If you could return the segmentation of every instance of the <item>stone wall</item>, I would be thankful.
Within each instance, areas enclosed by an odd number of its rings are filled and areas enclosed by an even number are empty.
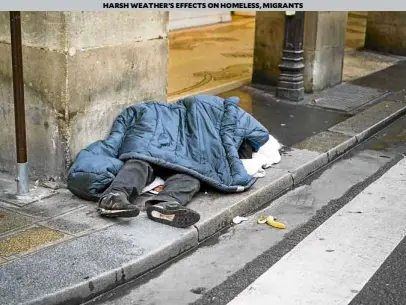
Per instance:
[[[285,13],[272,11],[262,12],[256,12],[255,44],[254,47],[254,58],[252,82],[254,83],[268,85],[276,85],[278,81],[280,72],[279,69],[284,40]]]
[[[406,56],[406,12],[376,12],[372,11],[368,12],[366,33],[365,42],[365,48],[387,53],[390,53],[398,55]]]
[[[304,84],[306,93],[315,92],[337,85],[342,82],[342,78],[343,64],[345,48],[345,40],[347,21],[347,12],[339,12],[323,11],[321,12],[306,12],[305,17],[304,44],[304,61],[305,65],[304,74]]]
[[[89,143],[104,138],[108,132],[115,117],[125,107],[144,100],[166,100],[168,44],[167,34],[168,12],[25,12],[21,14],[23,38],[23,54],[26,112],[28,155],[31,178],[51,176],[55,178],[64,180],[67,168],[79,150]],[[13,107],[9,18],[8,12],[0,12],[0,170],[13,172],[16,160],[15,155],[14,113]]]

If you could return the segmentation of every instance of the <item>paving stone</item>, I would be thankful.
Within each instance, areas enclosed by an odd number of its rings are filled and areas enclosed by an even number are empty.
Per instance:
[[[323,153],[312,151],[295,149],[293,148],[283,152],[282,159],[280,163],[272,166],[279,169],[284,169],[292,173],[293,179],[294,184],[298,184],[304,179],[312,173],[324,166],[328,163],[328,157],[327,153]]]
[[[88,233],[92,231],[99,230],[112,225],[120,220],[114,220],[108,219],[101,217],[96,210],[96,206],[88,207],[70,212],[49,220],[38,223],[47,227],[51,227],[71,234],[81,234]]]
[[[188,206],[196,211],[201,215],[201,219],[196,225],[199,235],[199,242],[205,239],[231,223],[233,217],[243,215],[253,211],[273,199],[282,192],[290,188],[293,182],[291,176],[286,170],[274,169],[267,169],[265,178],[260,178],[250,189],[243,193],[229,194],[221,194],[216,192],[200,193],[196,197]]]
[[[406,111],[406,102],[394,101],[383,101],[352,117],[340,123],[329,129],[331,131],[344,134],[350,136],[357,136],[358,142],[363,140],[377,131],[386,123],[393,119],[394,117],[398,116]]]
[[[36,227],[19,232],[10,236],[5,237],[0,240],[0,255],[4,257],[8,257],[14,255],[19,254],[38,248],[42,246],[48,245],[64,237],[62,233],[54,230],[42,227]]]
[[[406,69],[406,61],[400,61],[394,65],[359,78],[353,80],[350,82],[354,85],[372,88],[387,90],[394,92],[396,92],[405,88],[405,83],[403,75],[405,75]]]
[[[9,231],[29,225],[35,221],[34,219],[8,210],[2,209],[0,207],[0,235]]]
[[[351,112],[364,105],[386,95],[390,91],[354,85],[350,83],[343,83],[336,86],[329,88],[307,98],[307,99],[311,100],[308,103],[313,105],[313,101],[316,102],[315,106],[321,107],[348,112]]]
[[[12,176],[4,173],[0,173],[0,200],[17,206],[23,206],[45,198],[48,198],[58,193],[51,189],[30,185],[30,193],[24,196],[16,196],[17,189],[17,185]]]
[[[31,254],[0,267],[0,286],[4,292],[0,294],[0,304],[12,305],[32,301],[32,304],[40,304],[45,305],[65,302],[73,299],[77,302],[83,299],[119,285],[131,279],[197,245],[197,232],[195,228],[181,229],[174,228],[150,221],[144,213],[139,216],[117,225],[75,239],[69,240],[49,248],[45,251],[41,251]]]
[[[4,173],[0,172],[0,189],[3,190],[12,189],[14,186],[15,188],[16,182],[11,178],[13,177],[9,175]]]
[[[16,195],[16,190],[9,190],[0,192],[0,200],[13,204],[17,206],[24,206],[42,199],[48,198],[57,194],[57,192],[51,189],[44,188],[40,187],[32,187],[31,185],[29,194],[22,196]]]
[[[0,207],[5,207],[13,210],[36,218],[40,220],[46,218],[54,217],[61,214],[74,210],[81,207],[88,206],[94,206],[94,203],[82,200],[75,196],[67,190],[62,189],[58,190],[58,194],[49,198],[38,201],[35,202],[22,207],[17,207],[7,203],[0,202]]]
[[[326,152],[328,155],[329,161],[331,161],[349,149],[357,144],[357,138],[338,133],[327,131],[315,135],[293,146],[293,148],[309,150],[310,151],[316,151],[321,153]]]

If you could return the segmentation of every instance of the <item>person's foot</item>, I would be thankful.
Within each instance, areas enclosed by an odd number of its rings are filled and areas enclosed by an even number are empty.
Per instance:
[[[99,215],[107,217],[135,217],[139,215],[140,211],[135,205],[130,203],[127,198],[125,194],[121,192],[112,192],[102,197],[99,201],[98,207]]]
[[[151,220],[168,225],[179,228],[186,228],[191,226],[198,222],[201,216],[196,212],[183,206],[176,202],[162,202],[154,205],[147,205],[147,210],[146,208],[147,215]]]

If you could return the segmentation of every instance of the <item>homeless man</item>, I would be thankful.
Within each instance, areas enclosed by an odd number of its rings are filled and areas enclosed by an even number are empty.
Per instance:
[[[154,102],[140,103],[126,109],[117,117],[109,135],[105,140],[93,143],[79,153],[68,174],[68,187],[72,193],[86,200],[98,201],[98,208],[101,216],[122,217],[133,217],[139,215],[139,209],[131,202],[141,194],[143,188],[154,180],[157,175],[166,178],[163,190],[146,202],[146,211],[149,218],[155,221],[181,228],[191,226],[199,220],[199,214],[185,206],[199,190],[201,182],[220,191],[230,193],[243,191],[251,187],[257,179],[247,173],[240,158],[249,158],[250,149],[255,152],[269,140],[269,132],[257,120],[238,106],[239,101],[236,97],[224,99],[217,96],[199,95],[180,100],[176,103]]]

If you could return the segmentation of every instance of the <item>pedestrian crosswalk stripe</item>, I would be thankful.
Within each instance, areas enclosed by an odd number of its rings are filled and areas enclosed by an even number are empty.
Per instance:
[[[405,179],[406,159],[403,159],[379,179],[372,184],[307,237],[234,299],[228,305],[273,304],[294,305],[332,305],[336,304],[343,305],[348,304],[363,287],[399,243],[405,237],[406,227],[406,211],[404,205],[406,194]]]

